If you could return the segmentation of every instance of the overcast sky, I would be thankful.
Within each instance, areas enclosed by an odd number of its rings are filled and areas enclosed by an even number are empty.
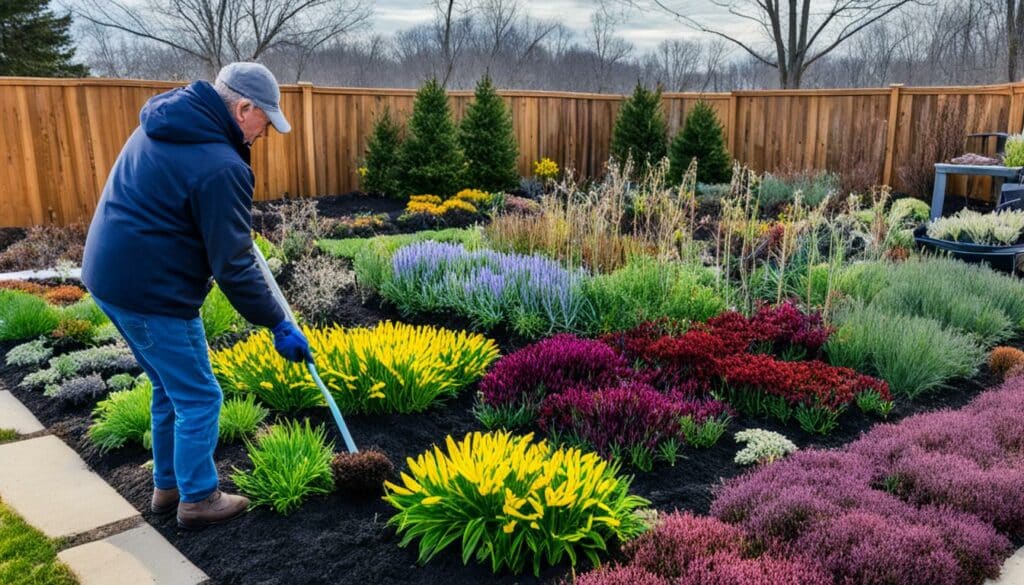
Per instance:
[[[654,47],[663,40],[668,39],[700,37],[699,33],[679,22],[665,12],[633,10],[618,10],[624,4],[612,4],[621,20],[615,29],[618,36],[628,41],[641,51]],[[596,0],[524,0],[524,7],[531,16],[541,19],[558,21],[571,29],[581,40],[590,26],[591,14],[601,6]],[[433,11],[429,0],[375,0],[374,5],[373,29],[375,33],[390,34],[417,24],[431,22]],[[706,25],[711,25],[745,40],[755,42],[759,40],[758,31],[749,22],[729,16],[722,8],[714,6],[708,0],[670,0],[668,5],[679,9]]]

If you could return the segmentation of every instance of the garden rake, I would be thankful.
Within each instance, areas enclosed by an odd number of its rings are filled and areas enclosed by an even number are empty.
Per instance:
[[[323,396],[329,408],[349,452],[355,454],[358,450],[344,421],[336,402],[319,375],[314,361],[311,359],[306,361],[306,365],[313,379]],[[298,327],[298,324],[290,307],[275,279],[263,254],[254,242],[253,251],[260,269],[275,299],[284,311],[287,319]]]

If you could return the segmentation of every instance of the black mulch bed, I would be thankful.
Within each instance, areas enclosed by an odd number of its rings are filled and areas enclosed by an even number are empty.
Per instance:
[[[155,517],[148,510],[152,475],[142,466],[150,455],[137,446],[101,455],[84,436],[89,422],[89,407],[67,409],[40,394],[16,387],[26,371],[2,367],[0,378],[44,423],[82,455],[86,462],[128,499],[167,538],[218,584],[296,585],[328,583],[377,584],[557,583],[569,573],[566,566],[548,569],[539,580],[531,576],[492,575],[486,567],[473,564],[464,568],[456,549],[445,552],[424,567],[416,564],[416,546],[400,549],[394,529],[385,525],[392,511],[379,497],[350,495],[343,492],[311,499],[289,517],[264,509],[253,510],[238,520],[198,532],[180,531],[172,517]],[[686,458],[671,468],[663,466],[636,476],[632,491],[651,500],[659,510],[686,509],[707,514],[715,487],[744,470],[731,462],[738,448],[731,435],[748,426],[780,431],[802,447],[836,447],[846,444],[878,422],[853,408],[842,417],[840,427],[828,437],[810,436],[794,426],[784,427],[769,420],[736,419],[718,445],[706,451],[686,451]],[[346,418],[358,445],[382,447],[401,469],[406,458],[420,453],[449,434],[457,437],[481,428],[471,413],[474,392],[471,388],[456,398],[417,415],[351,416]],[[912,402],[899,402],[889,421],[927,410],[960,407],[997,381],[985,368],[976,379],[957,381],[950,390]],[[344,325],[372,324],[381,319],[398,319],[393,310],[373,302],[363,306],[354,294],[338,312],[346,316]],[[216,456],[224,490],[234,490],[230,477],[233,467],[248,468],[248,461],[242,444],[219,446]],[[344,445],[325,409],[306,413],[314,422],[325,424],[337,446]],[[504,336],[498,336],[505,353],[519,344]],[[459,321],[438,316],[435,325],[462,326]],[[0,344],[0,351],[6,352],[13,344]]]

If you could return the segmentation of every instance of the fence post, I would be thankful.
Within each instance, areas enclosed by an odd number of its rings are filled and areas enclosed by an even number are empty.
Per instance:
[[[306,181],[309,192],[301,195],[314,196],[319,194],[317,187],[314,131],[312,83],[308,82],[298,82],[302,92],[303,132],[304,152],[306,165]]]
[[[1017,92],[1021,85],[1017,83],[1008,84],[1010,100],[1010,106],[1008,114],[1008,123],[1007,132],[1010,134],[1017,134],[1022,132],[1022,124],[1024,124],[1024,94]]]
[[[727,140],[727,144],[730,155],[733,159],[737,158],[735,150],[735,138],[738,124],[737,120],[738,112],[738,99],[734,92],[729,92],[729,99],[728,130]]]
[[[882,184],[891,186],[894,159],[895,141],[896,135],[900,93],[903,84],[890,84],[891,89],[889,107],[887,122],[887,131],[885,149],[885,158]]]

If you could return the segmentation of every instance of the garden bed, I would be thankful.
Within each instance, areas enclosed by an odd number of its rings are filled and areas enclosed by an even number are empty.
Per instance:
[[[529,576],[492,575],[486,566],[474,564],[464,567],[455,550],[447,550],[423,567],[416,563],[415,547],[399,548],[394,529],[385,525],[394,510],[377,496],[354,496],[341,491],[326,497],[315,497],[287,517],[261,507],[230,523],[194,533],[179,531],[172,517],[155,517],[148,512],[152,473],[143,467],[150,454],[137,446],[101,454],[86,437],[91,406],[67,407],[36,392],[17,387],[27,370],[5,366],[0,372],[4,384],[35,413],[37,417],[83,456],[84,460],[140,510],[146,519],[217,583],[386,583],[510,583],[555,582],[569,573],[567,565],[544,570],[539,579]],[[793,425],[780,425],[769,419],[736,416],[718,444],[706,450],[686,449],[685,458],[672,467],[659,463],[652,472],[637,473],[632,492],[650,500],[659,510],[683,509],[706,515],[712,500],[712,491],[725,480],[746,470],[732,462],[739,445],[731,438],[736,431],[755,427],[781,432],[801,447],[837,447],[852,441],[879,421],[854,409],[841,416],[838,429],[826,436],[808,434]],[[481,427],[472,412],[475,387],[456,398],[419,414],[370,416],[351,415],[346,417],[359,446],[381,446],[402,469],[406,457],[417,455],[449,434],[457,437]],[[913,400],[900,400],[889,417],[890,422],[921,411],[960,407],[997,380],[985,369],[974,379],[955,381],[951,390]],[[241,443],[219,447],[216,458],[224,489],[235,490],[229,478],[232,469],[251,467]],[[354,294],[349,302],[362,325],[398,317],[391,309],[373,303],[362,307]],[[317,424],[324,424],[336,445],[343,445],[325,410],[302,412]],[[514,350],[516,343],[501,334],[496,338],[504,354]],[[453,326],[452,319],[434,318],[435,325]],[[15,344],[0,345],[4,352]]]

